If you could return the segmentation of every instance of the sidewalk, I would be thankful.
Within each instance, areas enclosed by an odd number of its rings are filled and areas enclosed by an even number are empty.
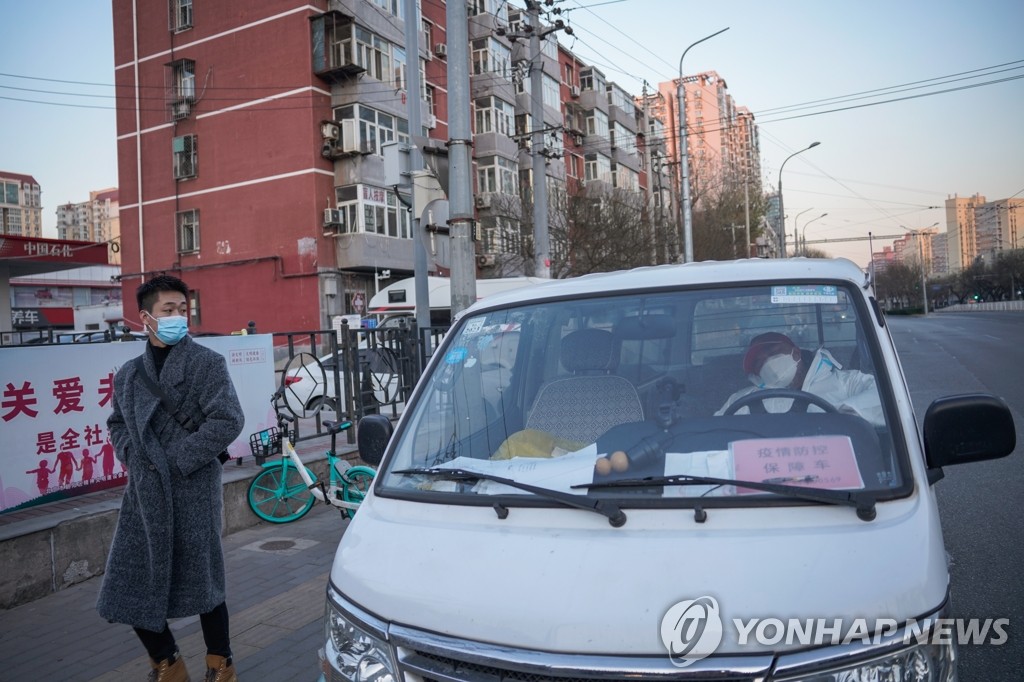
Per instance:
[[[335,509],[318,504],[300,521],[280,525],[262,524],[227,536],[224,541],[227,578],[227,601],[231,622],[232,647],[240,680],[260,679],[270,682],[313,681],[319,673],[316,651],[322,645],[324,596],[335,548],[348,524]],[[101,580],[94,578],[18,607],[0,613],[0,679],[13,681],[58,680],[70,682],[144,680],[149,670],[146,654],[129,626],[109,624],[99,617],[94,608]],[[197,616],[170,622],[193,679],[203,679],[205,650]]]
[[[0,681],[32,681],[40,679],[89,681],[142,680],[149,674],[148,658],[128,626],[107,624],[94,610],[101,576],[124,490],[120,487],[0,515]],[[250,456],[239,465],[235,460],[224,466],[224,544],[232,641],[238,673],[271,681],[314,680],[319,673],[316,652],[321,645],[324,595],[334,551],[347,524],[336,508],[317,504],[303,519],[286,525],[261,522],[246,505],[248,483],[259,469]],[[197,616],[170,623],[194,680],[203,678],[205,650]],[[303,461],[320,476],[325,474],[329,436],[301,442],[298,449]],[[350,445],[339,443],[339,450],[347,457],[357,456]]]

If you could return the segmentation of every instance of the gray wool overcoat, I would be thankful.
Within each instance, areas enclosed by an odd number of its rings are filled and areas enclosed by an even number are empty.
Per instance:
[[[114,409],[106,424],[117,456],[127,467],[128,479],[96,609],[105,620],[161,632],[167,619],[208,612],[225,600],[224,564],[221,541],[223,497],[219,455],[240,433],[245,420],[223,356],[186,336],[171,349],[159,376],[159,384],[172,403],[202,424],[194,433],[183,428],[164,408],[137,374],[135,361],[126,363],[114,376]],[[145,370],[155,379],[156,369],[148,345],[143,354]]]

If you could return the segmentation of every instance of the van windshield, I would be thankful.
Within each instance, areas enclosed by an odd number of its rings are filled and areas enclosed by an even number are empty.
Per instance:
[[[429,476],[408,471],[427,468],[454,468],[578,495],[613,497],[627,504],[668,504],[684,498],[716,498],[719,504],[758,504],[773,496],[737,485],[635,486],[578,486],[637,478],[687,475],[823,489],[871,491],[880,499],[906,494],[911,486],[901,442],[893,438],[894,407],[864,299],[841,283],[799,283],[694,290],[686,289],[543,302],[485,312],[464,318],[449,334],[412,410],[396,434],[395,450],[381,476],[381,491],[444,495],[454,501],[488,495],[529,498],[531,493],[491,480]]]

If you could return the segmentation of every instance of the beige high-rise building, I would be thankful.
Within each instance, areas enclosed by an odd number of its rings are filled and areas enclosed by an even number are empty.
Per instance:
[[[994,263],[1000,252],[1024,247],[1024,199],[1013,198],[987,202],[976,208],[975,213],[977,255],[987,264]]]
[[[0,234],[5,234],[30,237],[42,237],[42,225],[41,192],[39,184],[32,176],[8,172],[0,171]]]
[[[740,186],[745,175],[756,181],[760,179],[759,134],[753,115],[747,108],[736,105],[725,80],[712,70],[691,76],[684,76],[687,142],[689,153],[689,174],[694,206],[698,206],[703,197],[718,192],[730,182]],[[677,80],[660,83],[658,87],[665,106],[661,114],[668,128],[666,151],[671,163],[679,163],[680,157],[678,102],[676,94]]]
[[[109,263],[120,264],[119,245],[120,232],[119,224],[118,188],[109,188],[89,192],[89,201],[63,204],[57,208],[57,224],[58,238],[62,239],[108,243]]]
[[[953,273],[958,272],[972,264],[978,255],[977,248],[976,222],[975,209],[986,203],[985,197],[977,193],[972,197],[967,198],[956,196],[947,199],[945,203],[946,214],[947,250],[947,259],[949,271]]]

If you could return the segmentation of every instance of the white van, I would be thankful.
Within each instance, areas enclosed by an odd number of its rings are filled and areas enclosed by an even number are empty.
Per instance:
[[[956,680],[957,643],[947,623],[950,581],[933,486],[948,465],[1006,456],[1016,446],[1012,417],[1001,399],[980,395],[948,397],[931,404],[920,430],[892,340],[864,273],[850,261],[792,259],[664,266],[582,277],[488,297],[465,312],[435,354],[394,431],[385,417],[365,417],[358,433],[363,458],[381,466],[374,487],[342,538],[331,572],[321,664],[327,680],[702,680],[753,681]]]
[[[367,314],[378,316],[383,325],[391,318],[403,317],[415,318],[415,277],[397,281],[380,290],[370,298],[367,308]],[[446,277],[428,276],[427,280],[428,298],[431,314],[431,325],[446,326],[451,323],[451,279]],[[531,277],[476,279],[477,300],[483,299],[491,295],[549,281],[549,280]]]

